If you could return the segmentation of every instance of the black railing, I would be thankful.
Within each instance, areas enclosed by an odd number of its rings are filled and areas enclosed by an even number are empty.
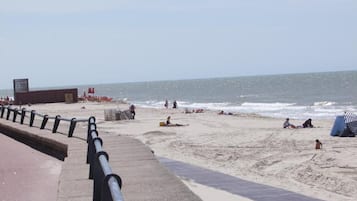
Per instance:
[[[109,164],[109,155],[104,151],[102,147],[103,143],[102,139],[98,137],[97,129],[94,117],[90,117],[88,121],[88,134],[87,141],[88,145],[87,156],[87,162],[90,166],[89,175],[89,179],[94,179],[93,201],[122,201],[123,197],[121,191],[122,181],[120,177],[112,172],[111,168]]]
[[[3,118],[6,110],[6,119],[9,120],[12,112],[12,121],[16,122],[18,115],[21,115],[20,124],[24,124],[24,120],[27,113],[30,113],[29,120],[29,126],[33,128],[34,121],[36,116],[42,117],[42,121],[40,129],[44,129],[49,119],[54,120],[54,124],[52,129],[52,133],[56,133],[60,123],[60,121],[65,121],[70,122],[68,137],[72,137],[74,130],[76,126],[77,122],[88,122],[87,139],[88,148],[87,149],[87,164],[89,164],[89,179],[93,179],[94,183],[93,192],[93,201],[124,201],[121,191],[122,181],[120,177],[112,172],[111,168],[109,164],[109,155],[104,151],[102,147],[103,143],[102,139],[98,137],[98,135],[95,117],[91,117],[87,119],[63,118],[59,115],[52,117],[38,113],[34,110],[27,110],[24,108],[20,109],[9,106],[0,105],[0,117]]]
[[[0,117],[3,118],[6,110],[6,119],[9,120],[12,113],[12,122],[16,122],[18,116],[22,116],[20,118],[20,124],[24,124],[24,121],[27,114],[30,113],[29,120],[29,126],[33,128],[34,121],[36,117],[37,116],[43,119],[40,128],[41,129],[45,129],[46,126],[49,119],[54,121],[54,124],[52,129],[52,133],[56,133],[58,129],[59,125],[61,121],[68,122],[69,122],[69,124],[68,137],[72,137],[76,126],[78,122],[86,122],[89,120],[87,119],[82,119],[70,118],[72,119],[67,118],[63,118],[59,115],[52,117],[45,114],[36,113],[36,111],[34,110],[26,110],[26,108],[22,108],[20,111],[18,108],[14,108],[10,106],[6,106],[2,105],[1,104],[0,109],[1,110]]]

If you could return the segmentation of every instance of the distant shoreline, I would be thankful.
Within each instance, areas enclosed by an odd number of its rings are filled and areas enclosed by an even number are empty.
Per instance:
[[[328,73],[353,72],[357,72],[357,70],[342,70],[338,71],[327,71],[305,72],[289,73],[277,74],[272,74],[250,75],[244,75],[215,77],[197,78],[182,79],[164,80],[166,79],[158,80],[145,80],[141,81],[123,82],[112,82],[102,83],[104,82],[98,83],[80,83],[68,85],[62,85],[40,86],[34,86],[33,88],[34,90],[43,89],[50,89],[75,87],[80,88],[85,88],[89,86],[109,85],[116,84],[134,84],[159,82],[165,82],[186,81],[199,80],[220,79],[241,78],[252,77],[256,77],[273,76],[277,76],[298,75],[308,75],[315,74]],[[8,91],[12,93],[13,93],[13,89],[11,88],[0,88],[0,94],[4,91]],[[5,94],[8,95],[12,95],[10,94]]]

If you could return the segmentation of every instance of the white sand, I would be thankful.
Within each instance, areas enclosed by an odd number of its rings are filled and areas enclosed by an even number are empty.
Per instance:
[[[294,129],[282,129],[283,119],[278,119],[263,117],[256,115],[217,115],[217,111],[206,111],[202,113],[185,114],[182,109],[163,109],[137,108],[136,120],[104,121],[104,109],[119,109],[124,110],[128,109],[128,105],[113,103],[90,103],[62,104],[55,104],[46,104],[34,105],[27,109],[34,109],[38,112],[52,116],[59,114],[63,117],[87,118],[94,115],[97,119],[98,132],[102,135],[122,135],[135,137],[152,148],[156,155],[166,157],[211,169],[252,181],[282,188],[313,197],[325,200],[357,200],[357,146],[357,138],[347,138],[333,137],[329,135],[334,119],[328,120],[315,120],[311,122],[318,128]],[[189,126],[179,127],[159,127],[159,121],[165,121],[170,114],[172,123],[190,124]],[[319,139],[323,144],[323,150],[315,150],[315,139]],[[302,124],[301,120],[291,119],[291,123]],[[86,109],[81,109],[82,105]]]

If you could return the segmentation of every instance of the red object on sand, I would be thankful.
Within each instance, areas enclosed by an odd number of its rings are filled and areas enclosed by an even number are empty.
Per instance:
[[[88,94],[94,94],[95,92],[94,88],[88,88]]]

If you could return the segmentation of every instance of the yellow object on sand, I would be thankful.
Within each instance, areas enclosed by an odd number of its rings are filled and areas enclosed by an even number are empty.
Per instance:
[[[164,122],[160,122],[160,126],[166,126],[166,123]]]

